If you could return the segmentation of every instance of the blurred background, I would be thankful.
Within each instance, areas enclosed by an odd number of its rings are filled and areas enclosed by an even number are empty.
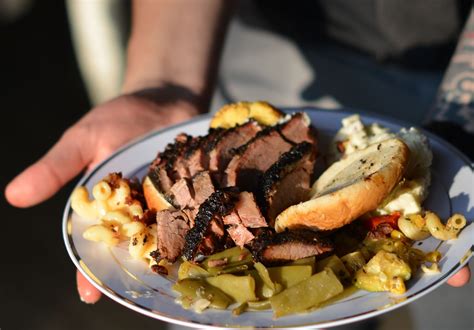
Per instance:
[[[2,117],[3,172],[1,183],[2,190],[11,178],[44,154],[61,135],[64,130],[76,121],[93,105],[117,95],[123,74],[124,53],[129,27],[129,2],[89,0],[71,0],[64,2],[21,0],[0,0],[0,85]],[[133,312],[106,298],[92,307],[79,301],[75,284],[75,270],[62,241],[61,220],[64,205],[74,185],[73,181],[47,202],[29,209],[14,209],[1,199],[3,218],[0,281],[0,329],[133,329],[178,329],[182,327],[168,325]],[[323,47],[314,55],[315,49],[309,49],[289,64],[289,73],[281,72],[278,58],[269,61],[264,69],[269,80],[285,77],[290,85],[298,85],[299,91],[294,97],[279,99],[278,90],[271,92],[260,88],[265,83],[254,79],[251,70],[245,71],[245,65],[255,57],[260,47],[262,51],[271,51],[272,39],[267,36],[266,28],[271,24],[272,12],[268,13],[266,23],[249,13],[249,1],[243,1],[238,18],[232,23],[222,62],[222,72],[212,108],[216,109],[220,104],[236,99],[265,98],[281,105],[315,105],[331,108],[346,106],[374,111],[383,104],[389,108],[386,112],[393,115],[402,106],[408,108],[430,107],[444,69],[443,65],[426,70],[408,79],[421,79],[424,87],[414,98],[409,87],[400,95],[386,95],[394,86],[379,86],[371,73],[354,81],[328,69],[318,73],[317,80],[314,67],[328,67],[328,58],[339,65],[343,62],[336,56],[323,56],[334,53],[334,46]],[[371,329],[474,329],[473,280],[469,285],[460,289],[444,286],[413,303],[367,323],[357,324],[351,328]],[[362,80],[378,89],[370,103],[362,99],[357,87]],[[400,77],[393,67],[390,72],[393,85],[406,84],[408,80]],[[370,64],[354,52],[353,58],[364,68],[363,72],[370,72]],[[289,56],[302,45],[303,41],[288,45],[282,56]],[[238,51],[243,49],[242,45],[253,50],[253,56],[239,56]],[[339,94],[335,94],[335,86],[343,80],[347,87]],[[421,118],[408,117],[403,119],[419,122]],[[303,77],[303,82],[292,80],[294,76]],[[319,79],[323,81],[322,87],[315,82]],[[286,38],[284,31],[277,38]]]

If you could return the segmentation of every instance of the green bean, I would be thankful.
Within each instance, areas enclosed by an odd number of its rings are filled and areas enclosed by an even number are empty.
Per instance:
[[[251,254],[247,249],[243,248],[243,249],[237,246],[209,256],[202,262],[202,267],[209,271],[212,268],[225,268],[225,267],[252,263],[252,258]],[[213,262],[218,264],[219,261],[222,261],[223,265],[212,266]],[[211,265],[209,264],[211,261]]]
[[[351,253],[347,254],[342,257],[341,256],[341,260],[351,275],[354,275],[359,269],[363,267],[366,263],[365,259],[363,255],[360,251],[356,251]]]
[[[207,277],[211,275],[204,269],[199,266],[188,261],[183,261],[185,262],[182,262],[178,270],[178,279],[181,280],[187,278],[198,278]]]
[[[245,302],[239,305],[231,311],[233,316],[237,316],[241,314],[247,310],[248,304],[249,303]]]
[[[286,288],[292,287],[294,285],[310,277],[313,273],[313,266],[309,264],[310,265],[301,265],[287,266],[273,267],[267,268],[271,278],[276,282],[282,284]]]
[[[254,267],[257,271],[263,282],[268,288],[274,292],[276,291],[276,287],[274,282],[273,282],[267,269],[262,263],[258,262],[254,264]]]
[[[231,274],[240,273],[249,269],[249,265],[245,264],[238,264],[236,265],[234,264],[228,267],[221,267],[209,268],[209,272],[208,273],[213,276],[225,274]]]
[[[206,278],[206,281],[213,286],[218,288],[226,294],[234,299],[235,301],[240,303],[257,300],[255,292],[255,280],[251,275],[237,276],[230,274],[218,275],[220,276],[210,277]]]
[[[295,266],[306,265],[310,265],[312,268],[312,272],[316,271],[315,270],[315,256],[312,256],[308,257],[296,260],[286,265],[289,266]]]
[[[255,282],[255,291],[256,295],[259,299],[262,298],[268,298],[268,287],[266,287],[261,277],[255,269],[251,269],[253,270],[246,271],[245,274],[253,277]]]
[[[270,302],[274,312],[274,317],[280,317],[286,315],[305,311],[310,308],[318,305],[326,300],[343,292],[343,286],[330,268],[325,268],[324,270],[270,298]]]
[[[325,268],[330,268],[334,273],[341,281],[342,282],[346,284],[350,283],[351,276],[346,268],[340,258],[335,255],[326,258],[318,262],[316,266],[316,272],[320,272],[321,271]]]
[[[180,280],[172,286],[173,290],[181,294],[181,302],[184,308],[189,308],[193,303],[199,299],[206,299],[210,301],[210,307],[218,309],[226,309],[232,301],[232,299],[219,289],[207,283],[204,280],[187,278],[187,279]]]

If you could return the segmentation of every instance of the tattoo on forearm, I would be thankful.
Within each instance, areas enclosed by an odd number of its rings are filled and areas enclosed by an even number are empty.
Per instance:
[[[463,32],[460,37],[458,45],[446,72],[441,87],[441,92],[444,94],[447,101],[457,103],[466,104],[474,101],[474,10],[471,10],[471,13],[467,21]]]
[[[428,117],[428,121],[448,121],[459,124],[465,130],[469,132],[474,132],[474,9],[472,9],[461,35],[456,49],[444,76],[437,96],[435,105]]]

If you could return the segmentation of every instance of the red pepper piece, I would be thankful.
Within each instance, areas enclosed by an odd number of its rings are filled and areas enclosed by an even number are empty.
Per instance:
[[[371,231],[376,229],[379,225],[383,223],[387,223],[394,229],[398,229],[398,225],[397,222],[401,214],[400,212],[396,211],[391,214],[387,215],[376,216],[368,219],[364,221],[364,225]]]

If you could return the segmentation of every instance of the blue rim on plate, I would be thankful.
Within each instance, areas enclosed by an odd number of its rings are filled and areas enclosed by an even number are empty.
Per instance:
[[[409,288],[405,296],[391,296],[385,293],[370,293],[362,291],[354,296],[350,296],[320,310],[309,313],[273,320],[270,312],[250,312],[238,317],[232,317],[229,311],[206,311],[202,314],[186,311],[173,301],[176,295],[169,291],[171,281],[160,276],[146,274],[147,265],[124,261],[127,250],[118,248],[108,249],[91,242],[82,242],[78,228],[86,226],[72,212],[69,200],[63,214],[63,234],[66,247],[73,262],[81,272],[93,285],[110,298],[131,309],[148,316],[172,323],[199,328],[203,326],[220,328],[248,326],[261,328],[276,327],[327,327],[345,324],[367,319],[405,305],[423,296],[444,283],[452,275],[468,262],[474,250],[473,245],[474,229],[472,224],[463,231],[463,251],[456,251],[457,259],[453,261],[446,258],[450,265],[448,269],[442,269],[442,274],[432,281],[424,277],[418,278],[414,286],[421,286],[417,289]],[[92,185],[102,177],[97,177],[101,171],[109,172],[121,170],[118,168],[106,168],[114,161],[154,139],[167,135],[167,139],[160,141],[162,147],[171,140],[176,134],[186,129],[188,134],[196,135],[190,129],[197,126],[201,130],[196,134],[204,134],[210,118],[210,114],[198,116],[187,122],[150,133],[131,142],[103,161],[79,181],[77,185]],[[360,113],[364,122],[378,122],[394,130],[411,125],[401,121],[360,111],[336,110],[326,110],[305,107],[288,109],[286,111],[306,111],[323,139],[327,140],[339,127],[340,119],[354,113]],[[442,170],[455,161],[467,174],[469,179],[474,177],[472,164],[468,158],[457,149],[440,138],[428,132],[423,131],[434,147],[435,157],[437,151],[447,155],[452,159],[434,159],[434,166]],[[474,194],[472,186],[462,193],[467,194],[467,205],[464,199],[461,204],[449,197],[450,191],[446,188],[452,182],[443,182],[445,172],[440,173],[434,172],[436,195],[441,196],[441,204],[449,208],[449,214],[455,202],[454,211],[468,214],[471,221],[474,215]],[[157,147],[153,150],[147,149],[148,155],[145,160],[129,169],[127,175],[142,173],[161,147]],[[349,304],[356,305],[366,301],[371,308],[351,311]],[[446,247],[448,253],[460,244],[455,243]],[[101,267],[113,267],[114,271],[110,274]],[[317,318],[327,312],[331,311],[326,319]],[[142,289],[138,292],[127,287],[137,287]],[[161,282],[157,286],[154,279]],[[162,301],[161,306],[155,301]],[[455,173],[451,174],[453,182]],[[345,311],[339,314],[338,309]],[[318,120],[327,122],[321,124]]]

